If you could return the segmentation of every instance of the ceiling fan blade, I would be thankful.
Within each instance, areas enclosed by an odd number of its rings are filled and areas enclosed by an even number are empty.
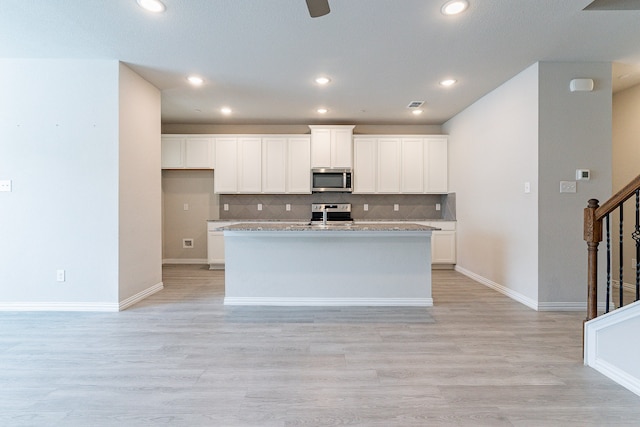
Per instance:
[[[306,0],[307,6],[311,17],[313,18],[323,16],[329,13],[330,11],[328,0]]]

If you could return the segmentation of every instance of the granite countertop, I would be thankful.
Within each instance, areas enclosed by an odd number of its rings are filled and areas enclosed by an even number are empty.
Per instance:
[[[378,231],[383,232],[387,231],[404,232],[432,231],[439,230],[438,228],[415,224],[410,222],[404,223],[386,223],[364,224],[342,225],[331,225],[327,226],[317,225],[310,225],[306,222],[297,223],[293,222],[286,223],[270,222],[246,222],[220,228],[221,230],[230,231],[281,231],[285,232],[290,231],[302,231],[321,232],[332,231],[349,232]]]
[[[310,219],[306,218],[307,219],[214,219],[206,220],[209,222],[223,222],[246,223],[308,223]],[[354,219],[354,223],[395,223],[418,222],[454,222],[457,220],[441,219],[426,219],[421,219]]]

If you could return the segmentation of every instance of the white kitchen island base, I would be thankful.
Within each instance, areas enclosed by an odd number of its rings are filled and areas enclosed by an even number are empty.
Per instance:
[[[298,230],[294,228],[284,228],[277,231],[267,231],[253,224],[251,230],[228,229],[224,232],[226,265],[225,276],[225,305],[347,306],[433,306],[431,290],[431,229],[427,227],[412,231],[377,230],[369,231],[369,226],[356,230]]]

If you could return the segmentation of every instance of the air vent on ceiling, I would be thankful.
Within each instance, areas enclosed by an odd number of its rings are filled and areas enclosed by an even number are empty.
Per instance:
[[[409,108],[417,108],[421,107],[424,103],[424,101],[413,101],[406,107]]]
[[[640,10],[640,0],[595,0],[582,10]]]

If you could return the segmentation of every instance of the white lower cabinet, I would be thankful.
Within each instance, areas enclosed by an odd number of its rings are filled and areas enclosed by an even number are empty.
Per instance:
[[[207,251],[207,261],[211,269],[224,269],[225,260],[224,249],[224,232],[216,229],[238,223],[236,222],[208,222]]]
[[[432,247],[432,264],[436,264],[451,265],[456,264],[456,222],[452,221],[433,221],[431,222],[419,222],[418,224],[430,226],[441,229],[433,232],[431,241]]]

